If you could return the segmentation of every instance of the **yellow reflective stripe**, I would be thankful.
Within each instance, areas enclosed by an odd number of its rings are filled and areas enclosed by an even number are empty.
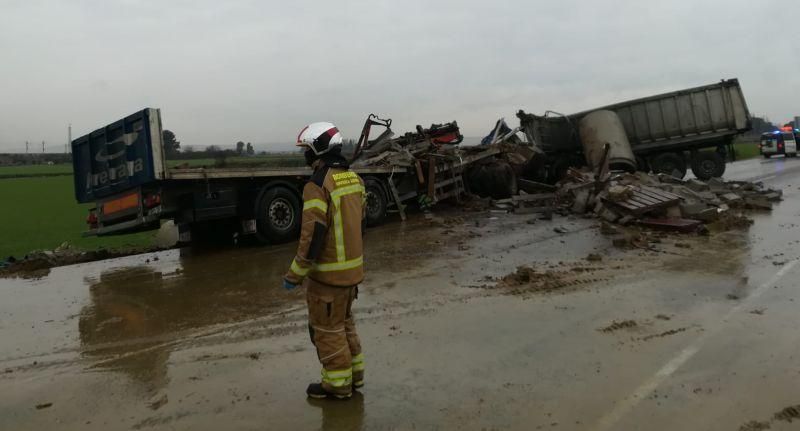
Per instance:
[[[323,213],[327,213],[328,206],[327,203],[320,199],[311,199],[306,201],[305,200],[303,207],[303,211],[316,208],[323,212]]]
[[[334,387],[338,387],[347,386],[352,383],[352,369],[329,371],[323,369],[321,375],[322,373],[322,380],[327,383]]]
[[[305,268],[301,267],[297,262],[295,258],[291,263],[290,270],[293,272],[298,275],[302,277],[306,276],[310,270],[310,268]]]
[[[352,369],[348,368],[343,370],[334,370],[330,371],[323,369],[322,372],[323,377],[326,377],[334,379],[350,377],[352,376]]]
[[[337,260],[339,262],[343,262],[346,260],[346,256],[344,240],[343,226],[341,208],[337,204],[334,213],[334,233],[336,250]]]
[[[365,367],[364,362],[364,358],[363,353],[362,353],[353,357],[351,362],[352,364],[352,369],[354,372],[359,371],[364,371]]]
[[[338,188],[331,192],[331,197],[334,201],[334,202],[338,207],[338,201],[344,196],[349,194],[358,193],[364,193],[364,187],[360,184],[355,184],[349,186]]]
[[[341,262],[314,264],[314,270],[318,272],[328,272],[346,270],[357,268],[363,265],[363,256],[360,256],[357,258]]]
[[[360,184],[361,183],[335,189],[331,193],[331,197],[335,207],[334,216],[334,233],[337,256],[337,262],[342,263],[346,262],[347,255],[346,257],[341,209],[340,203],[343,196],[356,193],[362,193],[362,199],[363,201],[364,187]]]

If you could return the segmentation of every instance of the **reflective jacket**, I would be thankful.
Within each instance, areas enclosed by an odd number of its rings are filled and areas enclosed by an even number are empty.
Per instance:
[[[333,286],[355,286],[363,281],[363,255],[362,232],[364,228],[364,215],[365,193],[364,182],[355,172],[339,167],[329,167],[324,165],[317,168],[308,183],[304,186],[303,195],[302,228],[296,255],[285,278],[289,283],[300,284],[306,276],[318,282]]]

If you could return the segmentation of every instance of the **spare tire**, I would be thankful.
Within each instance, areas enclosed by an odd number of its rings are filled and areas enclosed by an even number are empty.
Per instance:
[[[713,178],[722,177],[725,171],[726,166],[724,157],[716,151],[697,151],[692,154],[691,165],[692,171],[697,178],[704,181]]]
[[[652,159],[650,164],[653,172],[676,176],[674,175],[677,170],[677,177],[682,179],[686,174],[687,168],[683,155],[678,153],[663,153],[657,155]]]

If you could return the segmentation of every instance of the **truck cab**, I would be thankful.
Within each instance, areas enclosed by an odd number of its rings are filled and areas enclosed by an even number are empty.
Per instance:
[[[774,155],[778,155],[782,154],[788,157],[795,157],[797,154],[797,142],[796,137],[797,133],[790,129],[763,133],[759,144],[760,152],[764,158],[770,158]]]

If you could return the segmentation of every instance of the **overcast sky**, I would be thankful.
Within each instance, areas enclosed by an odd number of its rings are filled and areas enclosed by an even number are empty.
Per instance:
[[[465,136],[484,136],[500,115],[516,125],[515,111],[520,108],[539,114],[548,109],[571,113],[617,101],[739,77],[751,112],[783,123],[800,114],[800,33],[797,0],[681,0],[417,1],[283,1],[190,0],[70,1],[0,0],[0,151],[24,151],[26,141],[64,147],[69,122],[75,138],[145,107],[161,108],[164,127],[173,130],[184,146],[233,145],[238,139],[255,143],[291,143],[306,122],[334,121],[346,137],[357,138],[365,116],[371,112],[394,118],[395,132],[404,132],[419,124],[457,120]]]

